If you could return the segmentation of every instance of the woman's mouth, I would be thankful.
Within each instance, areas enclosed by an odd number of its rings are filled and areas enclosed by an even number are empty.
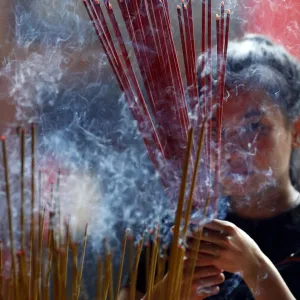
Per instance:
[[[222,176],[225,177],[235,177],[239,176],[242,177],[246,177],[250,176],[254,174],[254,171],[247,165],[246,161],[240,161],[239,159],[239,163],[235,162],[236,163],[227,163],[223,170],[222,171]]]
[[[246,159],[239,158],[235,158],[235,159],[228,162],[228,169],[230,174],[245,175],[243,176],[249,175],[250,172],[251,174],[251,171],[249,167]]]

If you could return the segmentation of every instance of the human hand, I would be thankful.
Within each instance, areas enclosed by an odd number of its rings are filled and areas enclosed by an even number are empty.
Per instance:
[[[225,278],[224,274],[214,266],[207,266],[203,267],[196,267],[195,272],[191,275],[193,276],[191,289],[190,293],[190,297],[187,299],[187,291],[186,289],[190,276],[187,272],[189,270],[185,267],[183,271],[183,279],[181,283],[181,295],[180,299],[187,300],[201,300],[205,299],[211,296],[216,295],[219,291],[219,284],[223,283]],[[164,290],[167,291],[168,281],[168,273],[162,281],[161,281],[155,286],[153,294],[153,299],[160,298]],[[147,294],[142,300],[147,300]]]
[[[183,293],[186,293],[186,287],[190,281],[192,275],[193,276],[191,284],[191,291],[189,300],[198,299],[206,299],[206,298],[217,294],[220,290],[219,285],[223,283],[225,279],[225,277],[222,270],[214,266],[209,264],[205,264],[201,263],[199,266],[197,258],[198,254],[198,246],[197,249],[197,254],[194,248],[197,244],[197,234],[193,235],[193,234],[188,237],[187,241],[186,254],[186,260],[184,265],[183,276],[183,287],[182,289]],[[191,266],[194,258],[196,258],[196,263],[193,275],[191,273]],[[182,295],[181,299],[185,299],[184,296],[186,295]]]
[[[201,300],[211,296],[216,295],[219,291],[219,285],[225,281],[225,277],[221,270],[213,266],[204,266],[200,267],[196,267],[193,275],[190,297],[189,300]],[[184,269],[184,279],[182,285],[182,291],[185,291],[184,287],[187,283],[190,275],[186,273],[187,269]],[[180,299],[185,299],[183,295]]]
[[[198,266],[212,265],[221,270],[221,269],[231,273],[240,272],[242,276],[247,275],[255,270],[258,263],[263,255],[263,253],[253,239],[245,232],[230,222],[218,220],[214,220],[205,226],[202,233],[197,262]]]

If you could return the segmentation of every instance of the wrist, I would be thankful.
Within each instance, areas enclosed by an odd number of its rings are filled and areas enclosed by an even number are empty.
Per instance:
[[[256,300],[271,299],[291,299],[295,300],[295,298],[282,278],[280,274],[269,258],[261,252],[254,258],[251,265],[242,275],[245,282]]]
[[[242,276],[244,280],[247,284],[248,286],[252,286],[256,283],[266,278],[270,268],[270,260],[264,254],[260,249],[253,257],[250,261],[249,259],[249,264],[243,269]]]

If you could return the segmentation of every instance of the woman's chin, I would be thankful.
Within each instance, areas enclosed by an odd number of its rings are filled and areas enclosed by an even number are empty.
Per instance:
[[[263,174],[253,174],[248,176],[228,176],[222,180],[222,191],[224,195],[235,197],[248,197],[252,195],[256,195],[276,184],[274,179],[266,176]]]

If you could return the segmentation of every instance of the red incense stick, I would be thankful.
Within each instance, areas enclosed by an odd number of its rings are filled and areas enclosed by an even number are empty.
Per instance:
[[[217,31],[218,43],[218,87],[213,107],[212,72],[212,0],[202,0],[201,59],[198,76],[196,71],[196,56],[195,37],[193,19],[193,6],[191,0],[185,4],[182,0],[183,10],[177,7],[177,11],[189,102],[186,97],[173,35],[168,4],[167,0],[134,0],[128,1],[118,0],[119,8],[132,44],[133,50],[141,76],[143,86],[139,81],[129,57],[128,45],[124,41],[112,7],[109,1],[105,4],[112,30],[121,50],[119,54],[102,11],[99,0],[83,0],[97,34],[135,119],[143,136],[145,144],[156,168],[160,171],[162,178],[175,178],[168,175],[168,169],[161,168],[167,160],[171,165],[172,171],[179,175],[184,155],[184,149],[187,143],[187,131],[190,125],[197,129],[204,119],[208,119],[208,128],[205,141],[206,171],[209,182],[209,192],[214,188],[212,180],[211,164],[212,160],[212,134],[211,136],[213,110],[216,106],[217,132],[220,132],[223,107],[226,56],[229,28],[229,16],[227,16],[226,31],[224,35],[225,5],[221,2],[221,19],[218,19]],[[216,137],[217,152],[220,153],[220,136]],[[158,163],[157,153],[161,154],[164,159],[162,164]],[[198,78],[200,78],[201,86],[201,96],[199,100]],[[190,120],[190,112],[193,119]],[[217,166],[215,172],[219,172]]]
[[[114,57],[110,51],[114,46],[113,44],[109,46],[109,41],[106,36],[103,28],[97,17],[95,9],[92,8],[91,1],[84,0],[83,2],[86,7],[89,16],[92,21],[97,34],[99,39],[111,65],[121,88],[124,93],[125,93],[125,97],[134,116],[137,119],[139,128],[142,135],[150,156],[155,165],[155,166],[159,168],[159,164],[157,158],[155,154],[158,150],[164,157],[164,152],[148,111],[146,104],[140,98],[140,104],[136,103],[135,98],[123,68],[116,68],[121,63],[118,61],[118,57]]]

